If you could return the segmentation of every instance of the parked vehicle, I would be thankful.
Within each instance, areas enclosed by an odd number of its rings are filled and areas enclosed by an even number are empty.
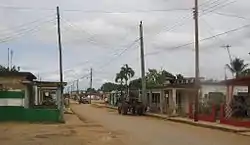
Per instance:
[[[135,114],[139,115],[143,115],[147,109],[146,110],[146,105],[144,105],[142,101],[141,103],[139,100],[139,91],[129,91],[129,95],[125,95],[121,96],[118,100],[118,113],[123,115],[127,115],[129,113],[135,115]]]
[[[79,102],[79,104],[89,104],[90,103],[88,98],[86,97],[80,97]]]

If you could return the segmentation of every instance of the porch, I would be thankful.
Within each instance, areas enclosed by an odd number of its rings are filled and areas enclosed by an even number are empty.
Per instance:
[[[150,112],[165,114],[171,116],[181,116],[185,117],[189,115],[189,104],[193,102],[194,100],[195,93],[194,89],[190,86],[191,87],[184,87],[186,88],[179,86],[168,86],[170,87],[158,88],[148,90],[148,105],[150,109]]]
[[[50,108],[46,106],[42,107],[37,107],[41,102],[37,96],[38,96],[38,92],[36,88],[37,82],[33,81],[36,77],[32,74],[27,72],[12,72],[5,74],[0,73],[0,110],[0,121],[17,121],[40,122],[58,122],[63,121],[62,116],[58,108],[59,104],[56,104],[58,107]],[[58,98],[57,101],[63,98],[61,98],[59,93],[57,93]],[[58,85],[55,89],[58,90]],[[43,88],[45,87],[40,86]]]

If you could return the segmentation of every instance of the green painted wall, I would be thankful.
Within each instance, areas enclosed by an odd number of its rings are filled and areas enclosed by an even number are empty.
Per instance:
[[[0,106],[0,121],[21,121],[23,120],[23,116],[24,108],[21,106]]]
[[[25,108],[17,106],[0,106],[0,121],[18,121],[37,122],[60,122],[60,111],[56,109],[35,109]]]
[[[0,91],[0,99],[3,98],[24,98],[25,97],[25,93],[20,91]]]
[[[24,111],[24,115],[25,121],[34,122],[60,122],[60,111],[56,109],[25,109]]]

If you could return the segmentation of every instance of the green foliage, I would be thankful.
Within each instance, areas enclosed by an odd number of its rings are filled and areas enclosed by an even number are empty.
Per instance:
[[[141,89],[142,85],[142,84],[141,80],[142,82],[141,78],[136,78],[138,79],[131,80],[129,84],[129,88],[132,89]]]
[[[236,78],[242,75],[242,74],[247,68],[248,64],[245,64],[244,60],[239,58],[235,58],[231,63],[226,65],[229,70],[233,73]]]
[[[106,82],[108,83],[104,83],[101,87],[100,90],[104,92],[110,92],[114,90],[117,90],[119,87],[119,85],[111,82]]]
[[[95,93],[98,92],[94,89],[96,88],[89,88],[85,91],[87,91],[87,93]]]
[[[169,72],[165,70],[158,71],[155,69],[148,69],[148,71],[146,75],[147,85],[149,87],[158,86],[163,85],[166,81],[167,80],[174,80],[176,77],[172,74]]]
[[[10,70],[8,67],[3,67],[5,66],[0,65],[0,72],[19,72],[20,71],[20,67],[13,66]]]

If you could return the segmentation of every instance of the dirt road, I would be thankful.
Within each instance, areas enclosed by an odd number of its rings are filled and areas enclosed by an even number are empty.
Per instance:
[[[237,145],[235,144],[244,145],[250,145],[250,137],[238,135],[237,134],[220,131],[183,124],[166,121],[148,117],[129,116],[125,116],[119,115],[113,110],[105,108],[96,108],[92,106],[88,105],[84,105],[72,104],[72,108],[74,112],[87,119],[93,121],[102,125],[107,129],[113,132],[119,133],[120,139],[128,145]]]
[[[0,145],[124,145],[115,134],[107,130],[100,125],[95,123],[84,120],[79,120],[77,116],[73,115],[65,115],[66,124],[41,124],[19,123],[0,123]]]

